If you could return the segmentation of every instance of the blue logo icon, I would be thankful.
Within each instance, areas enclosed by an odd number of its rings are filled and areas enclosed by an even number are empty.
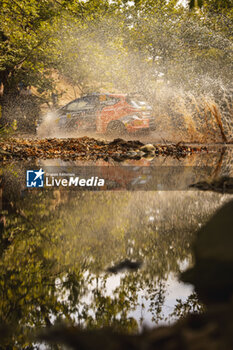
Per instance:
[[[43,187],[44,185],[44,172],[41,168],[40,170],[27,170],[27,187],[32,187],[36,188]]]

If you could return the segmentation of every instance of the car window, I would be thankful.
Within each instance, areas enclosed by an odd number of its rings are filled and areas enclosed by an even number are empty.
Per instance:
[[[85,97],[77,100],[67,105],[66,110],[69,111],[76,111],[88,109],[94,108],[96,105],[96,98],[95,96],[91,96],[89,97]]]
[[[103,106],[109,106],[114,105],[120,100],[118,99],[110,96],[104,95],[100,95],[99,97],[100,105]]]
[[[88,105],[88,102],[87,101],[79,100],[81,101],[77,101],[69,104],[66,109],[69,111],[75,111],[80,110],[84,108]]]

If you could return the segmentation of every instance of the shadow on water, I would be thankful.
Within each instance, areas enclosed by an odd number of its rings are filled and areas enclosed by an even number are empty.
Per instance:
[[[203,226],[218,208],[231,199],[230,195],[196,190],[188,191],[189,185],[199,181],[197,175],[185,178],[185,190],[179,191],[174,187],[166,191],[79,191],[57,188],[38,190],[27,190],[25,184],[25,169],[41,168],[42,163],[5,163],[1,171],[0,260],[0,331],[2,348],[43,349],[48,345],[38,345],[32,336],[45,328],[64,323],[69,326],[74,325],[89,330],[95,339],[95,329],[110,327],[115,331],[137,334],[146,326],[169,324],[191,312],[198,313],[205,308],[191,285],[179,282],[178,275],[193,263],[191,246],[199,228]],[[231,175],[230,158],[218,153],[183,160],[184,175],[188,168],[204,164],[209,166],[208,172],[202,174],[202,179],[210,181],[219,176]],[[164,166],[168,168],[167,178],[177,175],[171,172],[172,167],[176,168],[180,161],[167,159]],[[158,158],[142,168],[163,166],[164,158]],[[119,174],[130,165],[126,162],[119,165],[111,164]],[[44,163],[42,167],[53,167],[55,163]],[[80,165],[67,163],[69,170]],[[55,167],[64,167],[63,163],[56,163]],[[127,189],[123,183],[120,189]],[[100,168],[110,168],[102,164]]]

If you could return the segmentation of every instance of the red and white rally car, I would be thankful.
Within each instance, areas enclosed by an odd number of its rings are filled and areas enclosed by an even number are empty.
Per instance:
[[[74,100],[54,112],[53,120],[60,131],[72,132],[76,131],[81,132],[94,132],[98,134],[107,134],[122,135],[126,133],[134,133],[138,131],[146,131],[155,130],[155,121],[151,114],[152,114],[152,108],[148,104],[148,103],[139,98],[124,94],[98,93],[93,93]]]

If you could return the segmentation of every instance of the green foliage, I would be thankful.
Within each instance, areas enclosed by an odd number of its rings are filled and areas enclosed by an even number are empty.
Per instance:
[[[200,9],[203,5],[203,0],[190,0],[189,5],[190,9],[193,9],[195,7],[200,7]]]
[[[46,94],[55,88],[52,76],[54,70],[65,77],[71,84],[79,86],[82,92],[104,89],[130,91],[144,91],[148,95],[152,95],[162,80],[178,87],[184,87],[188,90],[200,89],[205,80],[213,81],[219,79],[225,83],[232,82],[232,6],[230,1],[190,1],[190,7],[200,6],[202,11],[189,11],[175,0],[165,1],[111,1],[62,1],[49,0],[41,2],[30,0],[18,1],[6,0],[0,2],[0,80],[4,86],[5,93],[17,91],[19,84],[36,86],[40,94]]]
[[[17,1],[8,0],[0,2],[0,30],[2,38],[0,45],[1,58],[0,59],[0,81],[3,83],[5,92],[16,90],[20,82],[26,86],[30,85],[43,86],[43,82],[40,82],[40,77],[46,76],[46,68],[50,67],[52,62],[50,50],[51,49],[50,32],[51,26],[60,10],[60,6],[55,5],[56,1],[45,1],[41,2],[30,0],[21,2]]]
[[[34,0],[26,0],[22,2],[15,0],[5,0],[0,2],[0,50],[1,54],[0,61],[0,81],[4,86],[5,93],[16,91],[20,83],[26,86],[32,85],[38,88],[40,93],[53,88],[51,76],[51,70],[56,68],[60,60],[61,52],[54,50],[57,40],[57,32],[63,25],[62,19],[65,13],[71,13],[73,17],[74,22],[95,20],[96,14],[105,12],[109,7],[108,1],[89,1],[85,2],[61,0],[62,1],[48,0],[41,2]]]
[[[110,9],[103,14],[95,16],[94,20],[74,21],[72,16],[67,15],[57,43],[57,51],[61,53],[59,71],[74,84],[78,84],[83,92],[101,90],[99,89],[112,90],[116,89],[127,92],[135,91],[142,92],[148,97],[153,96],[162,81],[167,82],[177,88],[184,88],[189,91],[198,91],[208,84],[208,92],[217,79],[225,84],[231,83],[232,59],[232,36],[230,15],[220,19],[213,15],[204,8],[203,12],[191,12],[181,6],[177,6],[177,1],[163,1],[157,2],[143,1],[137,2],[133,5],[127,2],[118,2],[118,7],[114,9],[114,16]]]
[[[12,123],[9,125],[7,125],[0,127],[0,139],[3,139],[10,136],[11,135],[17,130],[17,121],[15,118]]]
[[[233,7],[232,1],[230,0],[191,0],[189,1],[189,5],[190,9],[193,9],[195,7],[197,7],[202,8],[203,6],[209,11],[217,12],[221,12],[227,10],[231,10]]]

